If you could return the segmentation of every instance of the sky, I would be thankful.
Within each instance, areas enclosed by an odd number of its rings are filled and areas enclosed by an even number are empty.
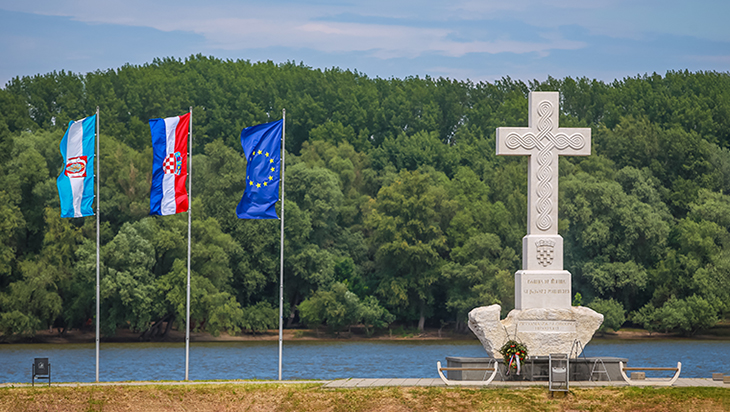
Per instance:
[[[357,1],[338,0],[264,1],[206,0],[0,0],[0,88],[13,78],[63,70],[80,73],[119,68],[125,64],[142,65],[163,57],[185,58],[195,54],[235,60],[293,62],[320,69],[336,67],[382,78],[415,76],[491,82],[508,76],[525,81],[567,77],[597,79],[606,82],[655,72],[662,75],[671,70],[730,72],[730,1],[724,0],[416,0],[379,0]]]

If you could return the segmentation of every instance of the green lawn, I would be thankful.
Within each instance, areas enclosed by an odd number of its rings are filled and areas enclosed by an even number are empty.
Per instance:
[[[86,387],[76,388],[60,387],[8,388],[0,389],[0,411],[298,411],[527,411],[730,411],[730,388],[603,388],[575,389],[563,397],[551,397],[545,388],[513,389],[414,388],[399,387],[327,390],[316,384],[294,385],[226,385],[102,387]]]

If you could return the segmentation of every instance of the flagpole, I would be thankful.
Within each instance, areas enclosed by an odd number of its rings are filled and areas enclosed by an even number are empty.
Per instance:
[[[192,105],[189,109],[190,114],[189,123],[189,139],[188,162],[188,201],[189,205],[188,214],[188,240],[187,263],[187,287],[186,310],[186,332],[185,365],[185,380],[187,381],[189,377],[189,351],[190,329],[190,296],[191,292],[190,287],[191,279],[190,275],[191,263],[191,222],[192,200],[191,164],[192,146]]]
[[[96,346],[95,350],[96,354],[96,382],[99,382],[99,357],[100,323],[100,152],[99,129],[99,108],[97,105],[96,112],[96,156],[96,204],[96,335],[95,340]]]
[[[284,257],[284,183],[285,161],[285,108],[282,112],[283,119],[282,123],[281,172],[281,217],[280,240],[280,302],[279,315],[280,313],[279,324],[279,352],[278,375],[279,380],[282,381],[282,357],[283,335],[283,315],[284,293],[283,279]]]

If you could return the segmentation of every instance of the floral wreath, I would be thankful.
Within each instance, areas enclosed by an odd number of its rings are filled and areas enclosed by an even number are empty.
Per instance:
[[[510,339],[500,348],[499,352],[503,357],[506,363],[508,363],[507,374],[509,374],[512,369],[516,369],[516,374],[519,375],[521,370],[521,364],[524,364],[525,359],[527,356],[527,349],[523,343]]]

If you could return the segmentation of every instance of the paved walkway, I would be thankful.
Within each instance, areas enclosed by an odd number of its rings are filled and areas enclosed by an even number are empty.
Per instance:
[[[341,379],[329,381],[325,380],[262,381],[171,381],[157,382],[153,381],[137,382],[101,382],[79,383],[51,383],[55,387],[83,387],[106,386],[147,386],[152,385],[167,386],[190,385],[255,385],[278,384],[292,385],[301,384],[321,384],[323,388],[333,389],[338,388],[396,387],[447,387],[440,378],[418,378],[404,379],[400,378],[370,379],[353,378],[351,379]],[[730,388],[730,384],[725,384],[721,381],[714,381],[709,378],[679,378],[672,387],[719,387]],[[548,381],[493,381],[485,388],[511,388],[548,387]],[[629,386],[624,382],[596,382],[574,381],[569,383],[572,388],[601,387],[611,386],[620,387]],[[30,383],[0,383],[0,388],[19,387],[30,387]],[[47,387],[49,383],[41,381],[35,384],[40,387]]]
[[[406,387],[414,387],[418,386],[427,387],[444,387],[446,386],[442,380],[438,378],[424,378],[420,379],[416,378],[408,379],[364,379],[355,378],[351,379],[343,379],[335,380],[322,386],[325,388],[354,388],[377,387],[391,387],[395,386]]]
[[[447,387],[440,378],[408,379],[352,379],[344,379],[334,380],[323,385],[324,388],[354,388],[377,387],[391,387],[395,386],[406,387]],[[721,387],[730,388],[730,384],[725,384],[721,381],[713,381],[712,379],[694,378],[679,378],[673,386],[676,387]],[[493,388],[500,387],[505,388],[548,387],[548,381],[494,381],[484,387]],[[609,382],[605,381],[598,382],[576,381],[570,381],[570,387],[576,388],[613,386],[620,387],[629,386],[626,382],[620,381]]]

